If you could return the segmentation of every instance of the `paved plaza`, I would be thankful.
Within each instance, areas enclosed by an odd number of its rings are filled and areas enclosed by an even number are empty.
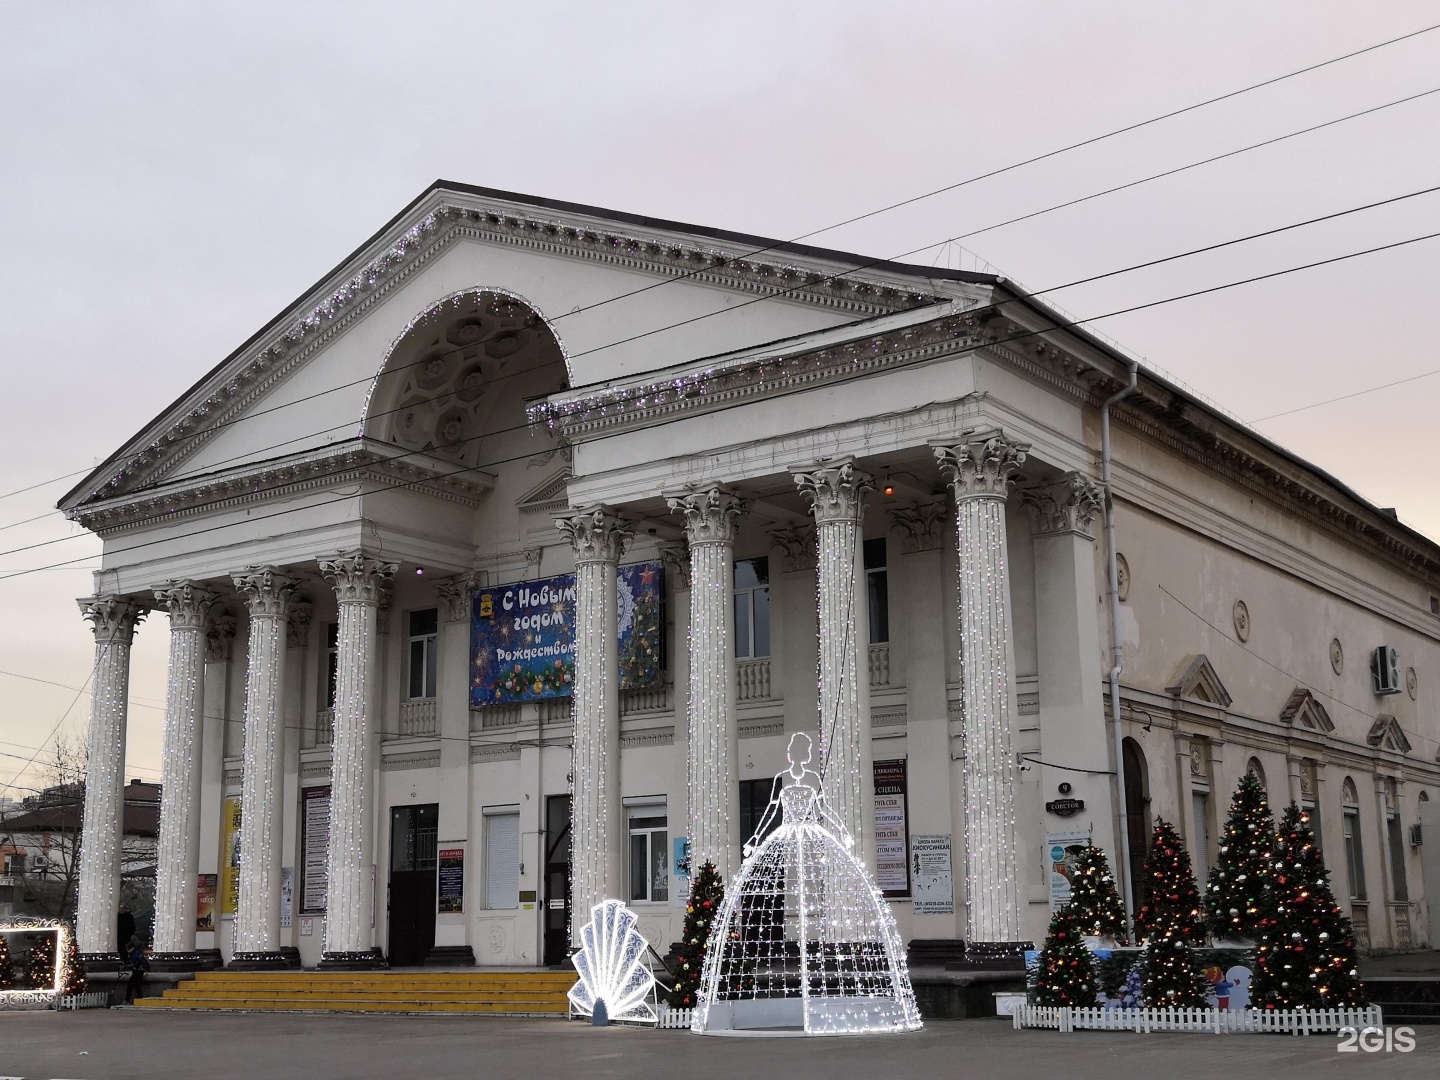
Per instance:
[[[552,1020],[311,1015],[234,1015],[100,1010],[77,1013],[0,1013],[0,1077],[76,1080],[248,1080],[296,1077],[305,1080],[521,1080],[605,1077],[665,1080],[687,1077],[797,1080],[855,1078],[998,1077],[1093,1080],[1213,1080],[1218,1076],[1279,1080],[1336,1076],[1435,1077],[1440,1061],[1440,1027],[1415,1028],[1416,1045],[1412,1053],[1338,1053],[1334,1036],[1298,1037],[1015,1032],[1006,1021],[933,1022],[912,1035],[857,1038],[701,1038],[685,1032],[613,1027],[604,1029]]]

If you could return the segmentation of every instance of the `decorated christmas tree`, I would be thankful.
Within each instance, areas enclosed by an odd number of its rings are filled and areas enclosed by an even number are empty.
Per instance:
[[[1206,1005],[1207,984],[1189,944],[1175,926],[1153,932],[1146,942],[1142,960],[1142,982],[1145,1005],[1152,1008],[1179,1007],[1201,1008]]]
[[[54,982],[54,971],[56,935],[52,933],[44,933],[40,935],[38,943],[32,947],[28,955],[26,976],[28,987],[37,990],[52,989]]]
[[[60,992],[65,995],[72,995],[82,993],[87,989],[87,983],[84,968],[80,961],[76,936],[73,930],[67,935],[65,980]]]
[[[0,934],[0,991],[8,990],[13,988],[14,976],[12,961],[8,941],[8,935]]]
[[[1124,943],[1126,939],[1126,920],[1123,902],[1117,890],[1114,877],[1103,849],[1092,844],[1086,846],[1074,859],[1069,908],[1082,934],[1112,939],[1118,943]]]
[[[1149,851],[1142,867],[1141,903],[1135,917],[1136,938],[1143,941],[1167,931],[1188,943],[1201,943],[1205,933],[1201,902],[1188,852],[1172,825],[1162,819],[1157,819]]]
[[[713,921],[719,913],[724,894],[724,888],[713,863],[706,861],[699,869],[692,881],[680,945],[677,954],[678,963],[675,986],[670,996],[671,1005],[678,1008],[692,1008],[696,1006],[703,968]]]
[[[1329,883],[1329,875],[1305,814],[1293,802],[1286,810],[1274,844],[1273,879],[1259,931],[1250,1002],[1257,1007],[1273,1009],[1359,1007],[1367,1003],[1364,987],[1358,976],[1351,924],[1335,902]]]
[[[1208,924],[1216,938],[1254,938],[1258,934],[1270,883],[1274,826],[1265,792],[1255,774],[1247,771],[1237,786],[1223,833],[1219,839],[1217,864],[1210,871],[1206,896]]]
[[[1061,908],[1052,918],[1047,936],[1040,951],[1032,998],[1035,1004],[1050,1006],[1087,1007],[1094,1005],[1096,1000],[1095,972],[1092,957],[1083,940],[1086,928],[1072,904]]]

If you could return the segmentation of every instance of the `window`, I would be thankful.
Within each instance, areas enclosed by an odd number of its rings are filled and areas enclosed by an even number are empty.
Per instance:
[[[409,658],[408,695],[409,699],[434,698],[436,690],[438,608],[411,611],[409,618]]]
[[[1406,874],[1404,838],[1400,820],[1398,814],[1390,814],[1387,819],[1386,827],[1390,860],[1393,891],[1392,899],[1397,902],[1408,902],[1408,884]]]
[[[768,556],[734,562],[735,621],[735,656],[742,659],[770,657],[770,603],[768,581]]]
[[[1358,802],[1355,788],[1351,780],[1347,777],[1342,787],[1343,811],[1343,834],[1351,900],[1363,901],[1367,899]]]
[[[1268,793],[1268,786],[1264,770],[1258,758],[1251,757],[1247,765],[1247,772],[1254,775],[1262,788]]]
[[[886,563],[886,541],[883,537],[863,541],[863,558],[868,594],[870,644],[889,643],[888,608],[888,573]]]
[[[519,865],[519,813],[510,811],[495,812],[485,809],[485,884],[487,909],[513,909],[518,907]]]
[[[5,854],[3,872],[6,876],[23,876],[26,872],[26,866],[27,854],[23,852],[14,852]]]
[[[335,707],[338,673],[338,623],[329,623],[326,627],[326,640],[327,644],[326,663],[326,708],[332,709]]]
[[[740,841],[742,846],[750,841],[763,820],[767,808],[771,799],[775,782],[774,778],[740,781]],[[769,835],[781,822],[777,807],[777,814],[768,824],[764,833],[759,839]]]
[[[1192,789],[1192,800],[1195,834],[1193,849],[1195,862],[1194,875],[1203,890],[1208,874],[1208,851],[1209,837],[1208,814],[1208,792]]]
[[[392,808],[391,861],[391,872],[429,871],[433,873],[437,867],[438,804],[423,804]]]
[[[629,863],[630,897],[631,902],[663,902],[669,900],[669,875],[668,830],[665,804],[657,804],[630,808],[629,815],[630,859]]]

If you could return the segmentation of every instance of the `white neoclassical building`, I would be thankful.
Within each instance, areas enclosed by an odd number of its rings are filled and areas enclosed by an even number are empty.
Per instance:
[[[914,266],[457,184],[437,183],[158,416],[62,501],[64,511],[105,541],[93,596],[80,601],[98,650],[78,925],[82,953],[105,954],[114,934],[129,642],[138,618],[169,618],[170,642],[155,947],[183,965],[214,949],[230,964],[537,964],[564,957],[570,916],[608,895],[628,901],[661,951],[680,933],[688,867],[706,860],[733,875],[794,731],[811,733],[828,794],[878,877],[906,939],[964,939],[981,956],[1039,937],[1064,890],[1063,850],[1087,836],[1134,866],[1156,817],[1175,821],[1203,871],[1239,776],[1258,771],[1276,804],[1298,799],[1315,813],[1337,892],[1371,948],[1431,941],[1419,823],[1440,795],[1440,548],[1344,486],[1084,332],[999,277]],[[1104,530],[1106,470],[1113,472],[1114,573]]]

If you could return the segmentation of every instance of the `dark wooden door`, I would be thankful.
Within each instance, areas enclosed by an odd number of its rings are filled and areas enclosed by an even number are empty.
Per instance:
[[[571,801],[569,795],[548,796],[546,805],[544,921],[544,964],[551,966],[564,964],[569,954],[570,936],[570,858],[571,838],[570,829]]]
[[[392,819],[388,917],[388,953],[391,966],[420,966],[434,947],[436,915],[436,854],[438,831],[438,804],[392,808]]]

